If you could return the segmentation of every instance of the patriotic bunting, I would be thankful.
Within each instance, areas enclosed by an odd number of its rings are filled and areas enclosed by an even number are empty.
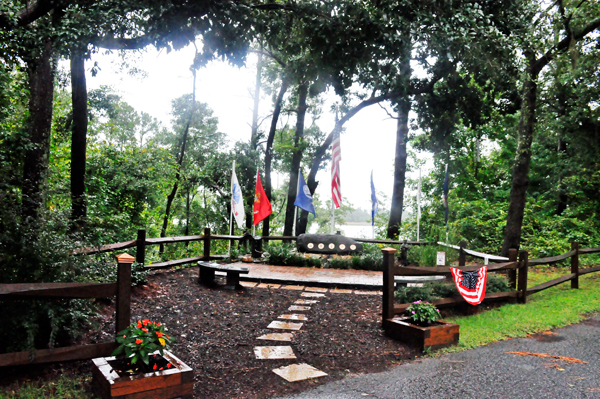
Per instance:
[[[470,272],[463,271],[459,269],[451,267],[450,268],[454,281],[459,292],[468,303],[473,305],[477,305],[482,302],[485,296],[487,277],[487,266],[484,266],[476,271]]]

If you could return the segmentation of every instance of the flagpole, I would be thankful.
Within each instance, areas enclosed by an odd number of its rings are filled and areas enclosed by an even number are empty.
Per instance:
[[[233,206],[234,208],[233,199],[233,190],[231,193],[231,198],[230,202],[231,206],[230,217],[229,232],[230,236],[232,234],[233,226]],[[235,160],[233,160],[231,179],[230,186],[231,188],[233,185],[233,175],[235,168]],[[231,257],[231,240],[229,240],[228,248],[228,252],[230,259]]]
[[[331,205],[331,225],[330,234],[334,234],[335,216],[335,207],[332,198]]]
[[[298,208],[295,204],[294,206],[294,215],[293,224],[292,235],[296,236],[296,226],[297,212],[297,208]],[[300,177],[299,179],[300,173],[300,167],[298,170],[297,183],[296,198],[298,198],[299,188],[300,190],[299,182],[300,184]]]
[[[421,169],[419,169],[418,193],[417,196],[417,241],[419,241],[420,237],[420,227],[421,207],[421,203],[420,205],[421,197]]]

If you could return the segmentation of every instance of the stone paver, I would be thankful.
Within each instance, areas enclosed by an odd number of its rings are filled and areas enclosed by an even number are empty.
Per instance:
[[[283,321],[272,321],[267,327],[267,328],[274,329],[279,329],[296,330],[300,330],[303,325],[303,323],[282,322]]]
[[[285,285],[281,287],[281,289],[290,290],[296,290],[300,291],[305,289],[305,287],[304,286],[294,285]]]
[[[292,305],[287,309],[290,311],[307,311],[311,309],[311,307],[309,306],[304,306]]]
[[[273,370],[273,372],[286,380],[290,382],[300,381],[313,378],[323,377],[329,375],[307,364],[303,363],[304,364],[294,364],[287,366],[282,367]]]
[[[354,294],[361,295],[382,295],[382,292],[380,291],[370,291],[356,290],[355,289]]]
[[[304,290],[310,292],[315,292],[324,293],[328,292],[328,290],[327,288],[315,287],[308,287]]]
[[[254,352],[257,359],[296,359],[293,349],[289,346],[261,346],[259,347],[254,347]]]
[[[268,288],[277,289],[281,287],[281,285],[279,284],[274,284],[262,283],[257,285],[257,288]]]
[[[319,302],[319,300],[311,300],[299,299],[294,302],[295,304],[304,305],[308,305],[315,304]]]
[[[303,292],[301,295],[303,297],[325,297],[325,295],[320,293]]]
[[[249,282],[241,281],[240,284],[242,287],[249,288],[256,287],[258,283],[254,282]]]
[[[365,286],[375,286],[382,287],[383,283],[382,272],[376,271],[329,269],[300,267],[276,266],[259,264],[237,263],[233,263],[232,266],[249,268],[249,274],[240,277],[241,279],[260,280],[281,280],[281,283],[287,283],[294,282],[299,285],[307,283],[322,283],[341,286],[345,284]]]
[[[288,320],[307,321],[307,319],[305,315],[303,314],[285,314],[278,316],[278,319]]]
[[[271,334],[267,334],[257,337],[257,339],[265,340],[280,341],[284,341],[288,342],[292,341],[294,334],[292,333],[273,333]]]
[[[343,294],[352,294],[353,292],[353,290],[347,289],[341,289],[335,288],[330,290],[330,293]]]

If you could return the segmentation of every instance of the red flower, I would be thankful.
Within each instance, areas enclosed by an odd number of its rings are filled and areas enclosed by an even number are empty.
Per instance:
[[[165,334],[168,339],[169,337],[169,335],[167,334]]]
[[[142,343],[144,341],[141,339],[136,339],[136,344],[138,345]]]
[[[160,332],[156,332],[156,333],[158,337],[162,337],[163,335],[164,334]]]
[[[123,338],[126,338],[126,335],[123,335]]]
[[[167,369],[168,368],[172,367],[172,363],[168,363],[167,365]]]
[[[142,328],[142,332],[143,331],[147,333],[149,332],[148,329],[144,328]]]
[[[142,328],[142,325],[140,321],[138,321],[137,328]]]
[[[149,320],[147,319],[145,320],[143,320],[143,324],[144,326],[148,324],[149,322]]]
[[[155,324],[158,326],[159,326],[162,324],[159,322]]]

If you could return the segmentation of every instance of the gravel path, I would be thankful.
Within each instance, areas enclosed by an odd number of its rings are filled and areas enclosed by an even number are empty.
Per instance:
[[[600,398],[600,316],[595,316],[581,323],[528,338],[507,340],[463,352],[445,355],[437,358],[428,358],[395,367],[382,373],[363,375],[329,383],[289,398],[323,398],[332,399],[361,398],[549,398]],[[515,355],[506,352],[521,352],[542,353],[579,359],[588,363],[572,363],[540,357]]]

